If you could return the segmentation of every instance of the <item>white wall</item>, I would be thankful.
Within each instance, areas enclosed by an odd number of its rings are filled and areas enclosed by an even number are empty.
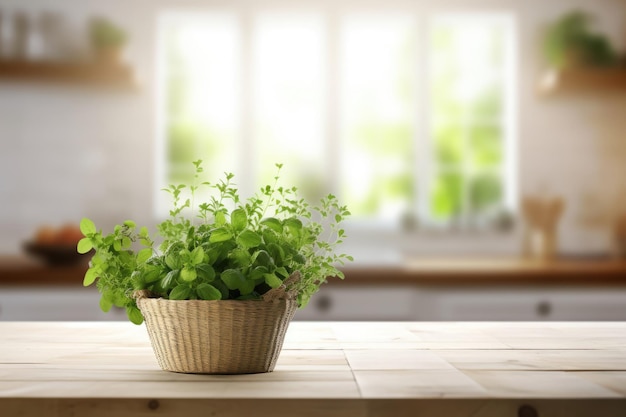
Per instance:
[[[106,227],[129,217],[145,223],[152,220],[153,178],[155,147],[155,24],[159,9],[181,7],[182,2],[150,0],[90,2],[79,0],[0,0],[0,12],[50,10],[62,12],[79,24],[94,14],[106,14],[130,30],[131,43],[126,58],[134,67],[142,85],[138,93],[106,93],[64,88],[0,83],[0,253],[20,251],[19,244],[33,233],[37,225],[75,221],[85,214]],[[620,0],[500,1],[460,1],[416,2],[426,8],[512,11],[517,18],[519,30],[519,78],[518,95],[519,187],[521,194],[546,189],[566,197],[568,205],[561,229],[563,247],[571,252],[594,251],[607,247],[608,228],[619,192],[626,192],[626,93],[588,94],[546,98],[536,94],[536,84],[544,65],[539,51],[540,33],[545,24],[567,11],[579,7],[593,12],[622,51],[626,43],[626,3]],[[400,240],[390,235],[357,235],[358,240],[367,242],[374,253],[380,247],[401,244],[415,251],[446,251],[471,252],[493,250],[508,252],[518,250],[517,237],[495,238],[406,237]],[[198,7],[216,5],[225,9],[234,4],[255,2],[207,1],[183,2]],[[317,7],[334,7],[339,1],[311,1]],[[399,7],[416,4],[412,1],[398,1]],[[357,2],[361,5],[376,2]]]

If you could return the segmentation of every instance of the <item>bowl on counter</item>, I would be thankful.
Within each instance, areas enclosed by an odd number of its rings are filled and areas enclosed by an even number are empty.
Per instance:
[[[53,266],[68,266],[77,265],[83,263],[87,263],[90,258],[91,253],[84,254],[80,254],[77,252],[76,245],[62,244],[56,244],[33,242],[25,242],[23,246],[25,252],[30,255],[41,260],[48,265]]]

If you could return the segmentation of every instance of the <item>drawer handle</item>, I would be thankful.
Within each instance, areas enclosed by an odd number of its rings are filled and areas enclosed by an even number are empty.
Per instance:
[[[316,302],[316,309],[321,312],[325,312],[329,311],[332,307],[333,302],[331,297],[327,295],[322,295],[320,296],[319,296]]]
[[[552,311],[552,306],[550,302],[546,301],[542,301],[537,304],[536,309],[536,313],[541,317],[545,317],[550,315]]]

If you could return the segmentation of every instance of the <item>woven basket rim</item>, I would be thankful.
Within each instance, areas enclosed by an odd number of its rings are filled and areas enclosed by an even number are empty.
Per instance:
[[[200,299],[190,300],[173,300],[161,297],[146,297],[137,299],[137,301],[163,301],[181,303],[195,302],[208,303],[240,304],[249,303],[260,303],[270,305],[281,302],[287,303],[288,302],[297,302],[294,300],[288,300],[282,299],[271,302],[266,301],[262,299],[248,300],[238,300],[234,299],[220,300],[204,300]]]

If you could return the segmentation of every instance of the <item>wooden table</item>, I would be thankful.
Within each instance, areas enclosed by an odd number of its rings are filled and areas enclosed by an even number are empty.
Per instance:
[[[226,376],[176,374],[160,370],[153,355],[145,328],[127,323],[36,323],[0,322],[0,416],[276,416],[441,416],[506,417],[585,416],[626,417],[626,322],[568,323],[440,323],[426,322],[330,323],[292,322],[283,349],[274,373]]]

